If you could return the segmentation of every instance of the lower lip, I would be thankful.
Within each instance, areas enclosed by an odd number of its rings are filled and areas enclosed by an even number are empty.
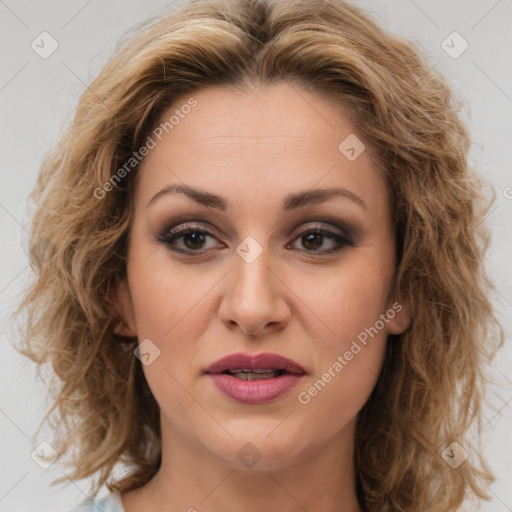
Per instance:
[[[267,402],[275,399],[285,394],[296,386],[304,374],[285,374],[269,379],[256,379],[251,381],[239,379],[225,374],[208,374],[212,379],[217,388],[225,395],[244,404],[258,404]]]

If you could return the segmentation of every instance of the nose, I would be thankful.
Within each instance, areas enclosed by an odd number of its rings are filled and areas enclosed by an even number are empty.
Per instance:
[[[263,336],[282,329],[287,325],[290,319],[290,308],[287,302],[286,286],[277,274],[271,267],[267,248],[255,261],[248,263],[236,253],[234,257],[234,267],[225,280],[223,295],[219,308],[219,318],[229,330],[239,329],[244,333],[251,336]]]

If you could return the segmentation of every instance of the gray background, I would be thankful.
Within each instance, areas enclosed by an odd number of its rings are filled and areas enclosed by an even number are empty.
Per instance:
[[[0,367],[0,511],[64,511],[85,498],[86,482],[69,482],[65,487],[50,487],[51,480],[63,474],[55,465],[43,470],[30,457],[35,441],[31,438],[49,403],[42,383],[36,379],[34,365],[20,357],[11,345],[15,340],[15,332],[8,320],[28,276],[26,227],[30,216],[26,199],[35,183],[39,165],[72,115],[78,97],[105,62],[119,36],[136,23],[165,11],[167,3],[156,0],[137,1],[59,0],[40,2],[24,0],[0,0],[1,73],[0,77],[1,151],[0,223],[2,244],[0,251],[1,350]],[[512,158],[511,122],[512,108],[512,0],[413,0],[353,0],[392,32],[414,40],[428,56],[431,66],[445,75],[459,98],[465,102],[464,116],[473,134],[472,161],[497,192],[497,204],[487,218],[493,230],[493,241],[488,254],[488,269],[498,288],[495,300],[498,315],[506,331],[506,345],[494,361],[493,376],[499,384],[487,413],[488,422],[482,430],[484,451],[498,479],[489,489],[494,501],[483,505],[482,510],[497,512],[512,510],[512,452],[509,431],[512,424],[511,345],[512,280],[508,265],[511,250],[512,180],[510,165]],[[52,55],[43,60],[30,46],[43,31],[49,32],[59,45]],[[455,30],[469,43],[468,49],[457,58],[448,55],[441,44]],[[458,53],[464,43],[456,37],[449,45]]]

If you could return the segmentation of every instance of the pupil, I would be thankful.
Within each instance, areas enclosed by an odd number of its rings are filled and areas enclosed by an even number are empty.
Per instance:
[[[195,232],[184,235],[184,241],[185,245],[189,248],[196,249],[201,247],[203,242],[204,242],[204,235],[200,233]],[[187,241],[192,241],[192,243],[187,243]]]
[[[304,245],[308,248],[312,249],[316,249],[322,245],[322,240],[323,235],[319,233],[309,233],[311,234],[304,235],[303,238]],[[316,241],[317,243],[314,242]]]

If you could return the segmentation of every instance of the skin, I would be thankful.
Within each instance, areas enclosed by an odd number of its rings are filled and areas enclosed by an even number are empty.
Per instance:
[[[383,175],[374,168],[368,147],[355,161],[350,161],[337,149],[341,141],[358,131],[340,106],[322,96],[286,82],[263,89],[242,92],[226,87],[209,87],[192,95],[199,103],[152,149],[140,166],[135,197],[135,212],[130,231],[126,280],[119,283],[113,303],[128,325],[124,333],[153,341],[161,354],[143,371],[161,410],[162,467],[146,486],[121,495],[125,512],[184,511],[360,511],[355,494],[353,459],[354,434],[357,416],[373,389],[382,366],[388,333],[401,334],[410,324],[410,305],[391,294],[396,258],[388,188]],[[297,387],[274,401],[256,405],[241,404],[222,395],[203,372],[209,365],[232,352],[273,352],[297,361],[307,372]],[[306,406],[298,401],[299,393],[311,387],[348,349],[360,333],[371,326],[398,300],[402,308]],[[344,187],[364,201],[365,207],[340,195],[284,213],[281,202],[290,193],[330,187]],[[222,196],[230,205],[225,212],[201,205],[182,194],[166,194],[147,207],[154,195],[169,184],[184,184]],[[157,238],[170,226],[183,226],[188,222],[212,232],[202,240],[180,237],[174,245],[190,253],[177,254]],[[336,241],[324,235],[311,240],[302,233],[317,226],[342,234],[345,229],[353,241],[334,254],[325,254],[337,245]],[[260,257],[248,264],[235,250],[250,235],[263,248]],[[250,441],[262,457],[250,469],[241,462],[236,453]],[[161,119],[167,119],[188,97],[172,106]]]

